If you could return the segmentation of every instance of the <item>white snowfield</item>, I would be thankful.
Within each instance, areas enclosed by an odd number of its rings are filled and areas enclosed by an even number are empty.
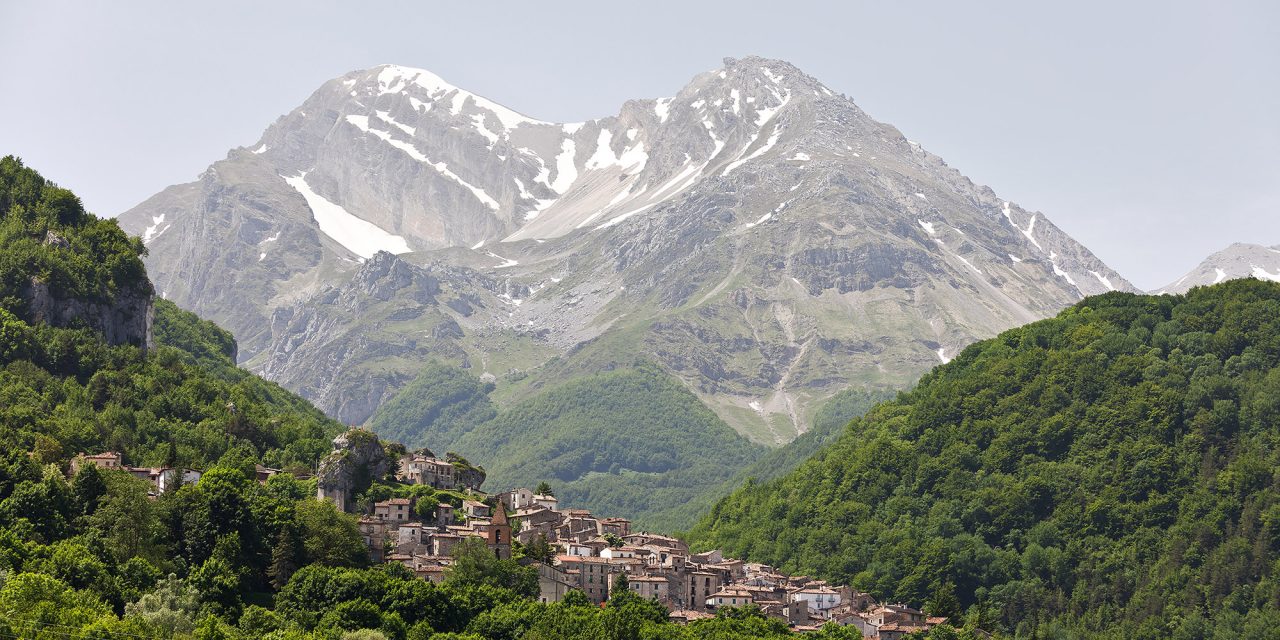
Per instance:
[[[362,258],[368,259],[379,251],[385,251],[395,254],[407,253],[411,250],[403,237],[394,235],[371,223],[350,213],[340,206],[315,193],[305,181],[306,172],[294,177],[281,177],[303,196],[312,212],[314,219],[322,232],[341,245]]]

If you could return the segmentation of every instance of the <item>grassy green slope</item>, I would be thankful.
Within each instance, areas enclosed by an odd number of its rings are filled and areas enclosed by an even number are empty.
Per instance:
[[[1280,601],[1280,447],[1280,285],[1244,280],[1165,297],[1110,294],[1087,299],[1055,318],[1015,329],[967,348],[956,360],[927,374],[916,389],[874,409],[796,471],[773,482],[747,485],[720,503],[691,534],[695,545],[855,584],[887,599],[929,604],[936,613],[959,613],[968,608],[1024,636],[1051,630],[1130,637],[1163,637],[1210,627],[1204,616],[1269,616]]]

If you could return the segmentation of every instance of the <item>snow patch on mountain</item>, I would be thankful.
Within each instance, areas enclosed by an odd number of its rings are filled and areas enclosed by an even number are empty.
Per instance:
[[[531,118],[487,99],[454,86],[429,71],[395,65],[384,65],[378,76],[380,94],[405,92],[409,85],[415,85],[424,89],[435,100],[442,99],[447,96],[451,99],[451,109],[455,114],[460,113],[468,100],[478,108],[491,112],[502,124],[508,130],[524,125],[548,125],[552,123]]]
[[[377,117],[387,123],[399,129],[411,137],[415,136],[416,132],[416,128],[411,126],[406,125],[397,121],[386,111],[374,111]]]
[[[553,190],[561,194],[565,193],[577,179],[578,171],[575,163],[576,145],[573,139],[567,138],[562,142],[561,151],[556,158],[556,166],[557,174],[555,180],[548,185]]]
[[[298,176],[281,178],[303,196],[312,212],[313,218],[323,233],[353,253],[366,259],[370,258],[379,251],[386,251],[395,254],[406,253],[411,250],[403,237],[391,234],[376,225],[350,213],[341,206],[328,200],[314,192],[305,180],[306,171]]]
[[[500,207],[498,202],[481,189],[468,182],[450,170],[446,162],[433,162],[411,143],[396,139],[387,132],[382,130],[370,127],[370,120],[368,116],[348,115],[345,120],[360,129],[364,132],[375,136],[391,146],[404,152],[414,159],[429,165],[445,177],[470,191],[479,201],[496,212]]]
[[[165,221],[166,214],[162,214],[152,217],[152,224],[145,229],[142,238],[144,245],[158,237],[168,229],[171,225],[166,225],[162,228],[161,226]]]
[[[1273,274],[1261,267],[1251,265],[1251,273],[1254,278],[1276,282],[1280,282],[1280,270]]]
[[[1115,291],[1116,288],[1108,278],[1104,276],[1093,270],[1089,270],[1089,273],[1095,277],[1108,291]]]
[[[655,101],[654,109],[655,115],[657,115],[660,123],[665,123],[667,120],[670,114],[669,108],[673,98],[660,98]]]
[[[1070,284],[1078,289],[1078,286],[1069,273],[1061,269],[1056,262],[1051,262],[1053,272],[1058,276],[1066,280]]]

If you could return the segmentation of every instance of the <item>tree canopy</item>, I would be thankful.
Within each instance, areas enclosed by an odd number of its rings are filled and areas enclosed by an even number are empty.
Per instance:
[[[1057,317],[1011,330],[970,347],[922,379],[917,388],[851,422],[840,437],[795,471],[776,481],[746,485],[720,503],[690,535],[696,546],[852,584],[883,599],[916,603],[944,616],[973,611],[1021,637],[1047,633],[1112,633],[1127,637],[1203,637],[1193,630],[1219,628],[1229,634],[1280,622],[1280,474],[1280,300],[1280,285],[1242,279],[1172,297],[1113,293],[1086,299]]]

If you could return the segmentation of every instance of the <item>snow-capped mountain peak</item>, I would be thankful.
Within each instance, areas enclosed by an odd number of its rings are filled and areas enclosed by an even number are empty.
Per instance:
[[[1236,243],[1211,255],[1178,280],[1152,292],[1159,294],[1177,294],[1184,293],[1194,287],[1211,285],[1231,279],[1250,278],[1280,282],[1280,245],[1270,247],[1254,244]]]
[[[324,390],[303,392],[345,420],[360,422],[419,356],[482,363],[481,367],[537,367],[545,355],[608,337],[616,325],[641,338],[616,350],[656,361],[688,382],[733,425],[756,424],[781,442],[803,429],[811,405],[852,380],[902,380],[954,355],[970,341],[1048,315],[1084,296],[1132,286],[1040,213],[1026,210],[977,185],[895,129],[788,63],[756,57],[725,60],[723,67],[699,74],[669,98],[645,98],[624,102],[618,113],[578,123],[542,122],[456,86],[430,72],[392,64],[353,72],[329,82],[267,129],[259,141],[234,150],[196,183],[172,187],[120,217],[125,229],[146,235],[149,271],[169,298],[232,328],[244,354],[273,378],[300,389],[322,379]],[[421,291],[394,294],[430,307],[435,328],[424,331],[416,309],[375,310],[400,288],[409,263],[436,265],[404,285]],[[359,362],[393,356],[391,377],[358,389],[347,386]],[[383,293],[363,291],[357,275],[400,262]],[[521,345],[509,354],[474,336],[511,335]],[[453,298],[437,300],[437,277],[454,279]],[[325,317],[325,307],[343,299],[354,316]]]

